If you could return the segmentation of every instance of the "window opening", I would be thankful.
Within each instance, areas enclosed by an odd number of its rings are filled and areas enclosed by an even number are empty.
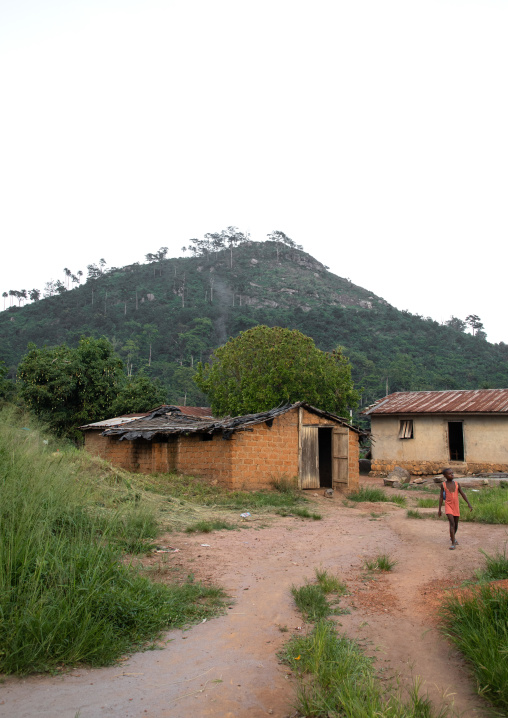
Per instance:
[[[401,420],[399,423],[399,431],[398,438],[403,439],[410,439],[414,438],[413,429],[413,420]]]

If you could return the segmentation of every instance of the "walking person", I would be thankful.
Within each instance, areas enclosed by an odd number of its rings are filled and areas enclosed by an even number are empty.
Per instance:
[[[456,539],[456,535],[458,528],[460,512],[459,503],[459,493],[465,501],[472,512],[473,508],[470,503],[458,482],[454,480],[454,476],[453,472],[449,467],[442,471],[445,481],[441,486],[438,513],[438,517],[442,515],[442,510],[443,499],[445,502],[445,513],[449,522],[449,526],[451,543],[450,550],[454,550],[459,543]]]

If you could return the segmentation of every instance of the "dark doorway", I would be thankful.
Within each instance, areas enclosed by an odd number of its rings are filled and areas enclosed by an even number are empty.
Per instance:
[[[464,461],[464,451],[463,428],[462,422],[448,422],[448,437],[450,460],[455,461]]]
[[[319,477],[320,487],[327,488],[332,488],[332,428],[319,428],[318,430],[319,469]]]

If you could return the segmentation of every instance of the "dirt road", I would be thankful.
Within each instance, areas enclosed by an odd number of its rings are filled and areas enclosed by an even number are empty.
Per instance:
[[[0,715],[10,718],[76,718],[132,717],[169,718],[259,718],[270,715],[282,718],[293,714],[294,685],[288,668],[278,662],[277,654],[292,633],[308,630],[293,604],[289,588],[314,578],[315,568],[323,568],[345,580],[352,594],[340,602],[352,612],[339,618],[344,632],[362,641],[370,655],[376,656],[381,676],[401,675],[404,681],[419,677],[433,699],[453,703],[463,718],[486,715],[482,700],[475,695],[473,681],[457,652],[438,632],[436,611],[443,588],[459,584],[484,564],[480,549],[494,554],[507,540],[507,527],[461,523],[458,535],[460,546],[454,551],[448,551],[447,523],[440,521],[407,519],[405,510],[390,504],[359,504],[357,508],[345,508],[337,493],[333,499],[310,495],[323,517],[321,521],[302,520],[295,517],[278,518],[270,527],[259,529],[254,521],[248,530],[219,532],[200,536],[174,535],[166,540],[181,551],[167,555],[169,561],[182,564],[198,578],[222,584],[233,600],[225,615],[184,631],[171,631],[164,649],[137,654],[115,666],[96,670],[76,669],[67,675],[8,678],[0,686]],[[365,578],[364,560],[386,552],[398,562],[393,571],[375,581]]]

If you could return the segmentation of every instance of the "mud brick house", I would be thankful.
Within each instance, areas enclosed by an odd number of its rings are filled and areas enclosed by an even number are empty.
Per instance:
[[[372,446],[372,473],[390,472],[396,464],[415,474],[437,474],[445,466],[449,466],[458,472],[466,474],[501,471],[508,471],[508,389],[397,392],[384,397],[362,412],[371,418]]]
[[[340,417],[300,402],[257,414],[221,419],[210,417],[188,415],[189,408],[164,406],[142,417],[121,417],[80,427],[84,431],[86,449],[125,469],[144,473],[177,471],[201,477],[232,489],[250,489],[269,488],[273,480],[282,476],[297,477],[301,488],[315,489],[322,487],[356,489],[359,484],[359,436],[362,432]]]

